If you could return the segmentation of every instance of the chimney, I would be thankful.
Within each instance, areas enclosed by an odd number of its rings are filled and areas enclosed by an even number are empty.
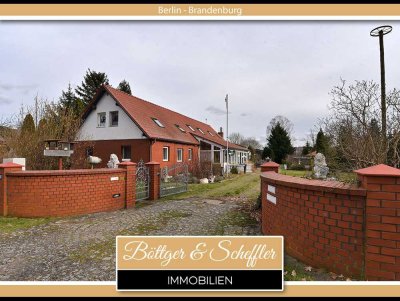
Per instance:
[[[218,132],[218,136],[219,134],[223,139],[224,137],[224,135],[222,127],[220,127],[220,131]]]

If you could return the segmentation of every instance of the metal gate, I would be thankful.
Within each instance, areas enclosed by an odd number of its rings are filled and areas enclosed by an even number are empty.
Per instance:
[[[179,193],[187,191],[188,187],[188,178],[189,180],[188,171],[188,165],[183,163],[179,163],[170,167],[166,167],[162,168],[161,172],[160,195],[161,197],[165,196]]]
[[[150,180],[149,169],[145,164],[143,160],[141,160],[137,163],[136,176],[136,200],[143,200],[148,198],[149,196]]]

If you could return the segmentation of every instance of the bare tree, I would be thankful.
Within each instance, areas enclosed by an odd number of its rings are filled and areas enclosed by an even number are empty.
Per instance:
[[[292,140],[296,140],[292,137],[293,135],[293,128],[294,126],[292,122],[286,117],[281,115],[277,115],[272,119],[271,120],[267,128],[266,132],[266,136],[269,137],[271,133],[271,131],[277,124],[278,123],[282,126],[284,130],[288,133]]]
[[[340,84],[334,87],[330,93],[332,100],[329,108],[331,113],[329,117],[323,121],[325,131],[336,150],[335,156],[337,161],[342,163],[351,168],[360,168],[382,163],[388,163],[394,166],[398,166],[400,162],[399,158],[400,124],[400,101],[399,94],[397,90],[389,91],[386,96],[387,102],[387,127],[388,133],[387,137],[382,134],[381,125],[380,86],[376,83],[372,81],[357,81],[353,84],[347,86],[346,81],[342,80]]]
[[[242,141],[245,139],[243,135],[237,132],[233,132],[235,133],[231,133],[228,138],[230,142],[236,144],[241,145]]]
[[[259,141],[255,138],[253,137],[247,137],[249,138],[245,138],[242,140],[240,145],[244,146],[245,147],[252,147],[254,149],[261,149],[263,148]]]
[[[44,157],[43,153],[44,147],[44,141],[47,139],[60,139],[70,141],[74,141],[77,137],[80,125],[80,121],[73,112],[64,110],[57,104],[41,99],[39,99],[33,107],[21,107],[20,114],[16,117],[11,130],[6,131],[3,137],[6,147],[6,151],[1,155],[4,157],[22,157],[26,158],[27,169],[32,169],[36,170],[43,169],[53,169],[57,167],[57,158]],[[24,119],[29,114],[36,116],[39,121],[29,133],[21,130]],[[67,158],[64,166],[68,167],[71,163]],[[78,147],[84,147],[82,144]]]

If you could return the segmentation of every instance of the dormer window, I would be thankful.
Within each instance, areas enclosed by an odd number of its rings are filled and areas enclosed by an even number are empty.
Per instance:
[[[195,130],[192,126],[187,124],[187,126],[191,131],[195,132]]]
[[[204,135],[205,134],[200,128],[196,128]]]
[[[211,136],[215,136],[214,135],[212,132],[208,131],[208,132]]]
[[[181,127],[177,124],[174,125],[182,132],[185,133],[186,131]]]
[[[164,128],[165,126],[156,118],[152,118],[153,121],[160,127]]]

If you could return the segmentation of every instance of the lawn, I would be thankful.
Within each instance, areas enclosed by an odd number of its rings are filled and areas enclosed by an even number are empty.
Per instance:
[[[189,184],[187,192],[174,195],[168,196],[162,199],[168,200],[183,199],[192,197],[207,198],[229,197],[232,196],[241,196],[246,197],[250,200],[256,200],[260,192],[260,172],[254,172],[256,173],[237,175],[232,175],[228,178],[218,183],[202,184]]]
[[[355,173],[351,172],[332,172],[334,173],[328,174],[328,177],[333,177],[339,181],[349,183],[353,183],[353,184],[357,183],[357,176]],[[280,169],[279,172],[280,174],[298,177],[310,178],[312,176],[312,172],[311,171],[293,170],[288,170]]]
[[[24,229],[43,224],[47,223],[52,219],[48,218],[27,218],[5,217],[0,217],[0,232],[6,233],[10,233],[21,229]]]

